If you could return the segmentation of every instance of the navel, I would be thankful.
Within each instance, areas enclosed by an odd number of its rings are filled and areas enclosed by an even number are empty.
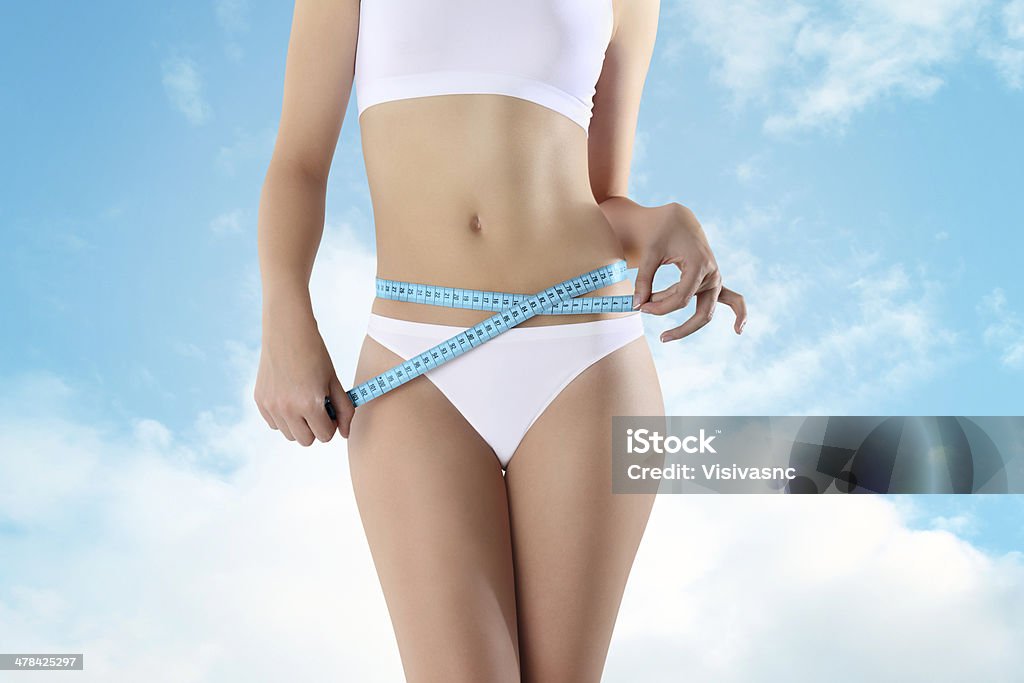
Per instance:
[[[478,214],[474,213],[470,221],[470,227],[472,231],[477,233],[482,232],[483,227],[482,222]]]

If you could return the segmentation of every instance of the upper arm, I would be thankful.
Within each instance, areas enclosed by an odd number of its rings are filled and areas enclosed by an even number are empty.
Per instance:
[[[615,19],[612,37],[606,52],[602,72],[596,87],[593,116],[590,123],[588,145],[590,180],[595,198],[600,202],[611,196],[625,196],[628,192],[628,184],[633,146],[641,96],[655,42],[660,4],[659,0],[615,0]]]
[[[274,161],[292,163],[307,172],[327,177],[353,85],[360,0],[296,0],[287,54],[281,115],[274,151]]]

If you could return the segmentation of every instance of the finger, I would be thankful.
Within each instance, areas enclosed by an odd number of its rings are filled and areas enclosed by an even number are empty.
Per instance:
[[[678,289],[678,283],[675,283],[665,289],[652,293],[650,297],[650,302],[658,302],[675,295]]]
[[[681,292],[677,284],[663,291],[655,302],[652,294],[651,300],[641,306],[641,312],[656,315],[663,315],[680,309],[684,307],[683,303],[684,297]]]
[[[734,311],[736,318],[734,325],[734,331],[740,335],[747,320],[747,310],[744,297],[738,293],[723,286],[719,297],[719,301],[727,305]]]
[[[294,438],[293,440],[305,447],[310,446],[315,439],[314,435],[306,421],[301,415],[285,416],[290,431]]]
[[[717,270],[711,265],[696,265],[688,268],[684,266],[680,276],[679,289],[682,295],[682,301],[681,308],[685,308],[695,294],[720,286]]]
[[[652,295],[651,300],[640,308],[642,312],[657,315],[662,315],[685,308],[694,294],[699,292],[716,290],[720,285],[720,279],[716,271],[707,275],[701,283],[699,283],[697,292],[690,289],[690,284],[681,276],[680,281],[662,291]]]
[[[667,342],[683,338],[705,326],[712,319],[719,292],[719,288],[697,293],[697,304],[695,313],[680,326],[663,332],[660,337],[661,342]]]
[[[660,257],[653,249],[649,247],[644,252],[639,263],[633,298],[633,306],[634,310],[640,308],[643,304],[647,302],[653,289],[653,279],[661,262]]]
[[[278,428],[272,416],[261,404],[257,402],[256,404],[259,411],[261,415],[271,429],[277,430]]]
[[[661,314],[662,307],[668,307],[668,311],[677,309],[670,307],[674,302],[678,303],[680,299],[678,292],[679,287],[677,282],[662,290],[652,293],[648,303],[641,307],[642,312],[657,314]],[[660,304],[655,307],[654,304]]]
[[[323,398],[314,401],[315,404],[309,414],[305,415],[305,420],[318,441],[329,442],[337,430],[337,425],[330,417],[325,407]]]
[[[274,418],[275,423],[282,434],[287,440],[292,441],[296,440],[287,421],[283,415],[277,414]]]
[[[347,393],[335,375],[330,384],[330,388],[332,400],[337,415],[336,426],[338,431],[344,439],[349,437],[351,422],[354,415],[355,409]]]

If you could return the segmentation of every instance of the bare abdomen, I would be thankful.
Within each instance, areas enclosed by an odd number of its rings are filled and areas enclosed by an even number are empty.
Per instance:
[[[367,109],[361,118],[363,146],[374,209],[379,276],[384,278],[496,291],[533,292],[622,257],[620,245],[591,193],[587,167],[587,137],[582,129],[564,116],[532,103],[505,96],[455,95],[391,102]],[[378,300],[373,311],[393,317],[446,324],[471,324],[487,314]],[[540,317],[529,324],[579,322],[600,316]],[[595,294],[630,293],[629,283],[621,283]]]

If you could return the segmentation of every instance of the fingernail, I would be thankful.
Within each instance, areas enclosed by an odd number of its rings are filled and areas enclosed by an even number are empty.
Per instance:
[[[660,336],[660,340],[663,344],[664,343],[670,340],[667,334],[663,334]]]

